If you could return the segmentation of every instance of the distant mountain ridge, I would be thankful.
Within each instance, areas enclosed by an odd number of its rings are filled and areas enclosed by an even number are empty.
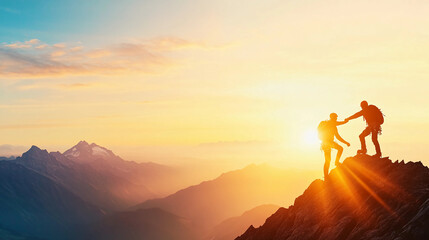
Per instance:
[[[16,157],[12,156],[8,157],[1,156],[0,159],[0,161],[2,161],[15,160]]]
[[[151,182],[159,182],[162,177],[176,171],[165,166],[153,163],[138,163],[126,161],[115,155],[112,151],[100,146],[82,141],[65,153],[55,152],[49,152],[33,146],[19,157],[15,159],[3,158],[0,162],[0,239],[46,239],[50,240],[63,239],[81,239],[87,226],[99,221],[112,212],[129,207],[144,200],[156,196],[143,185],[144,180],[152,177],[157,178]],[[140,179],[135,178],[145,173],[150,173]]]
[[[121,239],[126,240],[140,240],[144,239],[153,240],[194,240],[196,239],[191,230],[189,221],[183,218],[170,213],[158,208],[151,209],[143,209],[132,211],[121,212],[108,216],[107,216],[100,221],[90,226],[86,236],[81,239],[88,240],[117,240]]]
[[[153,197],[157,197],[164,196],[180,189],[180,181],[177,181],[177,178],[183,177],[183,173],[171,167],[151,162],[145,162],[139,163],[132,161],[127,161],[116,155],[111,150],[93,143],[90,144],[85,141],[80,141],[79,143],[63,153],[63,156],[73,161],[73,162],[90,166],[98,171],[115,175],[135,184],[141,186],[147,189],[147,192],[151,192]]]
[[[331,172],[327,181],[315,180],[302,195],[296,198],[294,205],[287,208],[281,208],[274,214],[266,220],[265,224],[258,228],[251,227],[241,236],[235,240],[322,240],[326,239],[351,240],[377,239],[390,240],[414,240],[429,239],[429,169],[420,162],[397,162],[393,163],[387,158],[381,158],[359,155],[354,157],[346,159],[342,165]]]
[[[258,165],[253,164],[241,169],[225,173],[214,179],[181,190],[164,198],[147,200],[131,209],[142,209],[159,208],[190,220],[194,230],[200,232],[196,235],[200,237],[209,234],[212,228],[226,219],[232,217],[241,215],[242,213],[259,205],[270,203],[281,205],[288,204],[288,201],[292,202],[295,196],[315,177],[311,175],[306,175],[299,172],[284,170],[272,167],[266,164]],[[293,185],[285,189],[284,185]]]
[[[22,156],[13,161],[54,180],[85,200],[108,211],[123,209],[140,201],[155,196],[142,185],[138,185],[123,178],[119,175],[111,172],[101,171],[86,164],[76,163],[58,152],[50,153],[35,146],[32,146],[29,151],[25,152]],[[98,159],[102,161],[105,159]]]
[[[94,143],[89,144],[84,140],[63,153],[46,151],[34,146],[20,156],[15,159],[6,158],[0,161],[0,191],[2,195],[0,199],[0,239],[36,239],[55,240],[59,238],[69,240],[82,239],[91,227],[103,227],[105,223],[115,223],[116,217],[121,218],[125,216],[131,222],[144,219],[143,223],[133,222],[149,232],[144,232],[134,229],[139,237],[156,236],[163,240],[165,236],[182,236],[184,240],[193,237],[193,232],[188,230],[188,220],[163,210],[156,211],[142,210],[114,213],[156,196],[161,192],[167,193],[181,185],[181,178],[185,172],[166,166],[154,163],[138,163],[124,160],[108,149]],[[154,189],[161,188],[157,195],[148,190],[146,183]],[[171,226],[163,224],[162,218]],[[123,229],[118,221],[118,230]],[[99,232],[95,231],[95,237],[99,237]],[[169,230],[174,224],[177,228]],[[96,221],[101,225],[94,225]]]
[[[232,240],[241,234],[251,225],[255,226],[259,226],[263,224],[267,218],[277,211],[280,207],[276,205],[266,204],[248,210],[239,216],[232,217],[225,220],[213,228],[213,230],[207,239],[208,240]]]

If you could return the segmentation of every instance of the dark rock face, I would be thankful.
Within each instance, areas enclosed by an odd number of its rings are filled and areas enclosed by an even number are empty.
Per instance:
[[[282,207],[266,221],[264,225],[258,228],[251,227],[241,236],[235,240],[283,240],[328,239],[349,240],[380,239],[405,240],[429,239],[429,169],[418,162],[397,162],[393,163],[387,158],[377,158],[364,155],[360,155],[345,160],[343,164],[332,171],[327,181],[315,180],[302,195],[296,199],[294,205],[286,209]]]

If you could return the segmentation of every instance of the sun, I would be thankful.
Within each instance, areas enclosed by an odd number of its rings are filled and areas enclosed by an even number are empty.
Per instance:
[[[313,145],[317,145],[321,142],[320,141],[318,137],[318,134],[316,129],[307,129],[307,130],[303,132],[302,136],[302,140],[303,144],[308,145],[315,146]]]

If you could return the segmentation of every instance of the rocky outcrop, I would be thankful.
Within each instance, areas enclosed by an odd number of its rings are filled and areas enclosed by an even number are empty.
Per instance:
[[[305,192],[295,200],[294,204],[288,208],[281,208],[274,214],[266,220],[265,224],[258,228],[251,227],[241,236],[235,240],[275,240],[336,239],[340,240],[379,239],[405,240],[429,239],[429,169],[420,162],[393,162],[387,158],[378,158],[365,155],[359,155],[354,157],[346,159],[343,164],[332,171],[326,181],[316,180],[312,182]]]

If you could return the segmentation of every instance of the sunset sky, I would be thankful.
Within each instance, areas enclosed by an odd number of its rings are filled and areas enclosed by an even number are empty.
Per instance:
[[[331,112],[335,112],[343,119],[360,110],[360,101],[366,100],[382,109],[386,119],[380,139],[383,154],[394,160],[421,161],[428,166],[429,130],[429,1],[420,0],[408,1],[271,1],[234,1],[228,0],[206,1],[141,1],[133,0],[111,1],[12,1],[0,0],[0,155],[20,154],[33,145],[53,151],[64,151],[82,139],[107,147],[125,159],[139,161],[153,161],[172,165],[199,164],[227,169],[242,167],[248,164],[265,162],[278,166],[301,169],[322,169],[323,159],[315,133],[319,122],[328,118]],[[361,118],[339,127],[340,134],[353,145],[344,152],[345,156],[353,155],[360,146],[358,136],[365,126]],[[369,154],[375,152],[368,136]]]

